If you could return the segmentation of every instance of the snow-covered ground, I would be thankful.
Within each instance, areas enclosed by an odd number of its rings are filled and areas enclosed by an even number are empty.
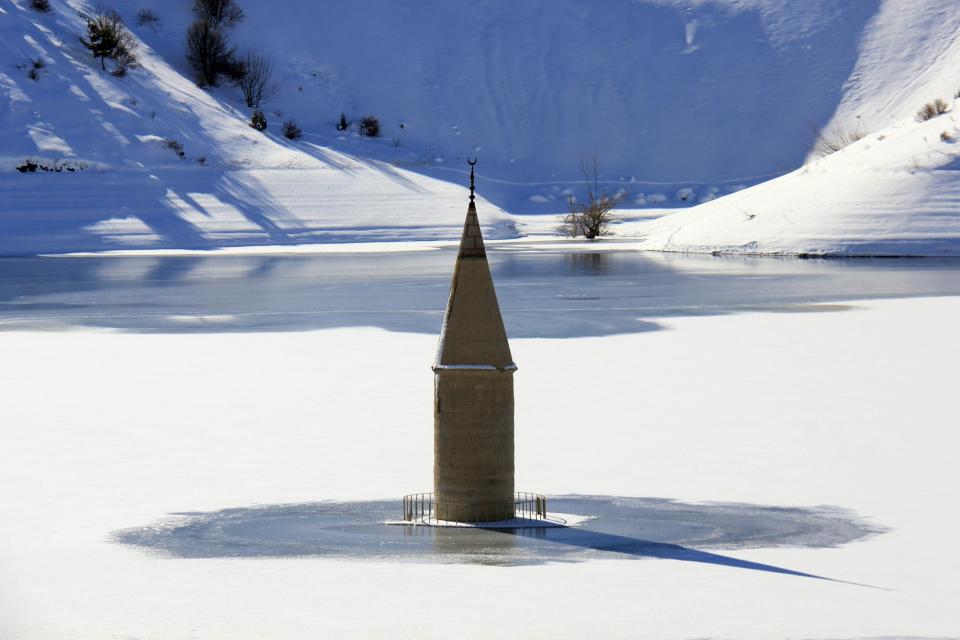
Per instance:
[[[616,226],[617,234],[642,237],[639,247],[650,250],[760,254],[960,256],[960,120],[957,116],[960,100],[951,100],[951,111],[920,124],[911,118],[890,126],[822,159],[814,160],[794,172],[731,195],[650,221],[628,222]]]
[[[229,82],[209,91],[196,87],[182,50],[190,3],[113,2],[140,41],[141,67],[118,79],[102,72],[79,43],[85,0],[52,0],[52,13],[39,15],[23,0],[0,0],[0,171],[0,256],[135,248],[187,249],[456,238],[465,196],[465,158],[481,156],[479,188],[487,237],[512,238],[532,230],[553,232],[555,220],[515,214],[557,214],[570,195],[581,196],[579,154],[598,151],[605,188],[623,197],[627,221],[614,230],[654,250],[760,253],[861,253],[957,255],[959,229],[957,151],[954,112],[920,125],[911,121],[921,104],[939,97],[952,103],[960,75],[960,5],[939,0],[865,0],[861,2],[769,0],[650,0],[589,5],[573,0],[479,0],[463,7],[440,0],[401,4],[386,0],[332,7],[293,0],[241,3],[247,18],[229,33],[238,50],[258,49],[274,59],[277,94],[263,105],[271,126],[264,135],[248,127],[249,111]],[[870,136],[844,151],[803,167],[813,138],[810,123],[832,134],[861,128]],[[354,120],[368,113],[379,117],[384,135],[375,141],[333,128],[341,110]],[[279,133],[285,119],[295,119],[305,131],[301,141],[287,141]],[[704,203],[647,225],[650,208],[687,207]],[[17,173],[26,160],[76,171]],[[139,26],[135,15],[144,7],[153,10],[160,22]],[[182,160],[167,144],[182,144]]]
[[[704,563],[632,558],[517,567],[264,558],[168,559],[110,541],[112,532],[185,511],[334,499],[389,498],[430,486],[432,454],[431,372],[436,336],[354,328],[308,332],[219,334],[143,334],[101,330],[0,332],[3,446],[0,450],[0,636],[7,640],[133,638],[471,637],[792,638],[958,637],[960,552],[950,540],[960,521],[956,500],[957,405],[953,367],[960,354],[955,334],[960,297],[854,302],[851,310],[819,313],[765,313],[660,319],[665,330],[576,340],[520,339],[511,342],[520,370],[516,377],[518,486],[544,492],[648,496],[691,501],[731,501],[784,506],[836,505],[853,511],[889,532],[830,549],[777,548],[724,551],[724,555],[871,586],[862,586]],[[604,390],[582,400],[557,391],[586,376]]]

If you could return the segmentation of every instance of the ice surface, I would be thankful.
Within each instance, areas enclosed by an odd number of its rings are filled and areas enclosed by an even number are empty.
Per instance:
[[[0,261],[0,329],[96,327],[136,332],[239,332],[295,330],[366,326],[436,335],[440,328],[456,251],[448,247],[439,251],[377,254],[158,256],[9,259]],[[787,313],[839,311],[848,300],[909,295],[960,295],[960,260],[768,260],[651,254],[615,250],[619,244],[605,244],[609,251],[586,250],[578,244],[522,245],[511,243],[490,246],[489,256],[508,333],[511,338],[568,338],[662,331],[671,317],[739,313],[764,309]]]
[[[576,526],[540,526],[532,519],[523,527],[495,528],[435,527],[386,524],[398,516],[399,500],[348,502],[328,502],[239,508],[180,514],[176,518],[114,533],[114,540],[179,558],[315,556],[333,559],[404,561],[512,565],[605,558],[654,558],[711,563],[764,571],[805,574],[788,569],[753,563],[702,550],[778,547],[834,547],[885,530],[868,522],[841,508],[778,507],[729,503],[690,504],[665,499],[598,496],[549,496],[548,511],[574,514],[585,521]]]
[[[806,639],[956,636],[960,554],[949,536],[960,524],[956,501],[956,323],[960,297],[853,301],[830,313],[745,313],[663,317],[661,330],[572,339],[522,338],[510,342],[517,361],[517,484],[548,495],[663,496],[693,517],[665,513],[656,538],[614,528],[604,533],[693,549],[703,561],[680,561],[678,549],[646,546],[647,560],[627,561],[614,552],[556,544],[580,561],[494,566],[438,561],[394,562],[314,556],[177,558],[114,541],[113,532],[142,528],[178,512],[198,524],[198,546],[214,544],[218,534],[203,519],[224,523],[223,537],[259,541],[272,532],[262,516],[325,502],[390,502],[396,519],[400,494],[430,485],[432,456],[431,363],[436,336],[354,326],[302,332],[139,332],[66,323],[70,331],[1,331],[0,482],[4,516],[0,519],[0,637],[18,640],[305,638],[321,629],[330,637],[486,638],[492,610],[509,638],[597,637],[687,640],[691,638]],[[769,505],[785,508],[790,527],[814,505],[839,505],[888,532],[838,546],[759,546],[736,548],[740,524],[754,533],[774,525]],[[714,533],[697,527],[718,502],[752,506],[759,520],[737,517],[717,523],[730,548],[714,547]],[[15,296],[35,305],[70,303],[41,293],[62,287],[64,277],[49,273]],[[297,545],[318,523],[305,516],[302,531],[281,517],[269,540]],[[588,401],[562,392],[587,374],[602,376],[603,393]],[[195,275],[242,273],[249,263],[200,263]],[[221,316],[213,285],[206,306],[193,306],[186,316]],[[894,267],[884,273],[888,282],[922,282],[922,274]],[[719,260],[742,279],[769,279],[770,271],[747,272],[738,261]],[[148,269],[140,262],[110,270],[117,282]],[[764,269],[814,267],[820,262],[770,261]],[[743,566],[746,562],[832,579],[820,580]],[[547,543],[503,535],[518,550]],[[707,288],[716,281],[699,272],[687,276]],[[861,278],[858,263],[843,262],[850,268],[848,284]],[[833,513],[813,526],[840,527]],[[590,302],[605,309],[616,305],[614,296]],[[837,282],[815,270],[807,282]],[[77,271],[79,287],[90,272]],[[661,525],[686,522],[679,531]]]

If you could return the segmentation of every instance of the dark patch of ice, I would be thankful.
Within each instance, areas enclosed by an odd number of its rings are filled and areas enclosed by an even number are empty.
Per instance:
[[[393,500],[265,505],[225,509],[219,511],[181,513],[152,525],[115,532],[116,542],[143,547],[170,557],[181,558],[314,556],[341,559],[517,565],[621,557],[651,557],[710,563],[806,576],[801,572],[742,561],[706,551],[780,547],[832,548],[885,530],[868,523],[849,510],[836,507],[784,507],[737,503],[688,503],[659,498],[566,495],[549,498],[549,511],[591,517],[580,525],[550,528],[533,526],[514,530],[450,528],[384,524],[400,517],[400,500]]]

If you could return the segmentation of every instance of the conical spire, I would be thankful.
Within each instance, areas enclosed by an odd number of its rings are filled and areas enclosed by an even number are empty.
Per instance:
[[[480,226],[474,201],[473,160],[471,166],[471,187],[470,198],[439,345],[435,368],[449,368],[453,367],[511,369],[515,368],[512,358],[491,274],[487,260]]]
[[[485,249],[480,226],[474,202],[471,200],[469,204],[459,250],[458,259],[466,257],[475,258],[486,258]]]

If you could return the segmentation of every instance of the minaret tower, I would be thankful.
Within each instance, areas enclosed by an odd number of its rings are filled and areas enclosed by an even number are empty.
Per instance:
[[[514,411],[513,374],[517,367],[513,362],[486,254],[475,205],[473,159],[470,163],[470,198],[435,363],[434,430],[434,485],[435,515],[438,519],[463,522],[480,522],[510,519],[514,516]]]

